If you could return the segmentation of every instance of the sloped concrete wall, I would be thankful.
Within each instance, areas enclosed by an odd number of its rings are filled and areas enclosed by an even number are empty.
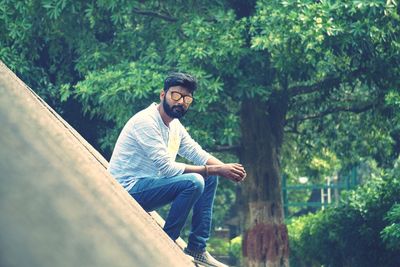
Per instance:
[[[132,267],[179,266],[195,266],[191,262],[154,221],[105,170],[106,162],[86,141],[40,99],[0,61],[0,266],[58,267],[85,266],[128,266]]]

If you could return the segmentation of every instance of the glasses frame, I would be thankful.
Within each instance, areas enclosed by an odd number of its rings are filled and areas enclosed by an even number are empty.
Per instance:
[[[189,95],[184,95],[181,93],[177,91],[171,91],[171,99],[175,101],[178,101],[183,98],[183,102],[188,105],[190,105],[194,100],[193,96]],[[180,97],[178,99],[174,99],[173,96],[173,94],[178,94]],[[189,102],[185,99],[190,99]]]

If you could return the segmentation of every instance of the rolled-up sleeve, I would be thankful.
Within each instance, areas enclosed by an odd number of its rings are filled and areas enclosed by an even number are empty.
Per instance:
[[[158,169],[160,177],[170,177],[182,174],[185,169],[185,164],[176,162],[171,157],[168,152],[165,144],[163,143],[162,134],[159,128],[158,128],[153,124],[147,121],[143,120],[135,123],[135,126],[132,132],[134,138],[142,149],[142,154],[153,162],[155,167]]]
[[[183,157],[194,163],[196,165],[205,165],[208,160],[208,159],[212,157],[209,153],[202,149],[202,147],[195,141],[194,141],[188,133],[186,129],[181,125],[180,136],[181,134],[181,141],[178,154]]]

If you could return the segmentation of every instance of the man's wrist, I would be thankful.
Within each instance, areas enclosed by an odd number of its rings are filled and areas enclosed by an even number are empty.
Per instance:
[[[205,163],[204,168],[204,176],[206,179],[209,175],[208,167]]]
[[[218,175],[219,173],[218,174],[219,165],[207,165],[207,169],[208,173],[209,176],[214,175]]]

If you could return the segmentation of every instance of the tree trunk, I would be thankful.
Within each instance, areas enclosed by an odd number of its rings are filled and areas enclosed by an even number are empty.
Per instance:
[[[287,108],[287,100],[285,95],[272,95],[267,103],[254,99],[243,101],[241,112],[242,142],[242,149],[240,153],[240,159],[247,171],[248,176],[240,188],[239,201],[241,223],[243,231],[243,253],[245,266],[253,267],[266,266],[270,267],[281,266],[289,266],[288,234],[284,219],[282,195],[281,190],[281,179],[279,157],[283,139],[283,133],[284,121]]]

